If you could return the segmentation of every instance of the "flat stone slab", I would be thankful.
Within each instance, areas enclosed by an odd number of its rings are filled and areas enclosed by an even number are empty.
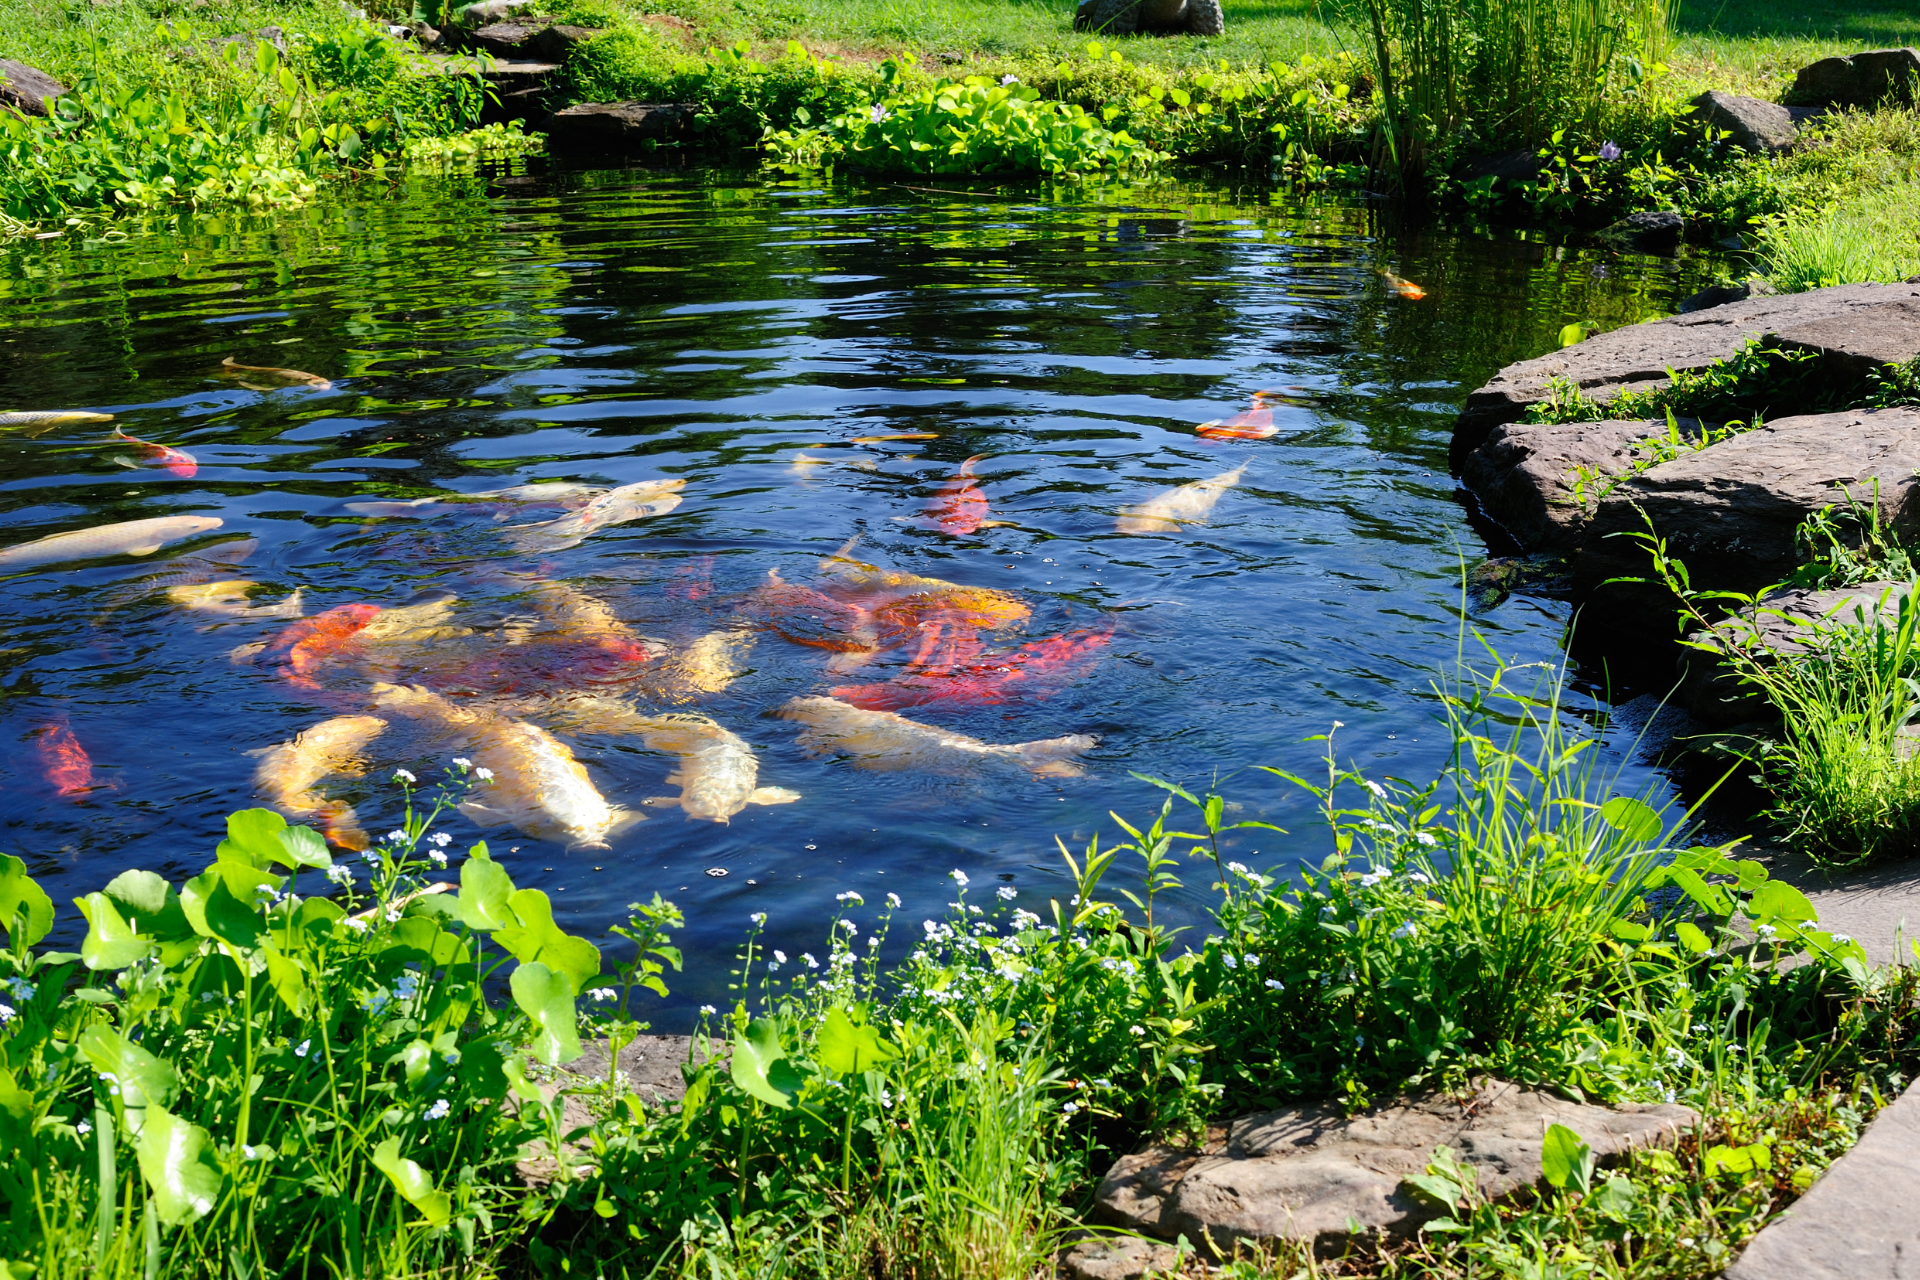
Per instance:
[[[1107,1238],[1084,1240],[1075,1244],[1060,1257],[1060,1268],[1070,1280],[1142,1280],[1154,1276],[1176,1276],[1181,1263],[1180,1253],[1172,1246],[1133,1235]]]
[[[1546,397],[1551,379],[1563,379],[1580,387],[1590,398],[1603,402],[1628,389],[1646,389],[1665,384],[1669,370],[1698,370],[1736,354],[1752,337],[1789,336],[1794,329],[1884,303],[1920,300],[1920,286],[1865,284],[1754,298],[1600,333],[1569,347],[1509,366],[1469,396],[1456,423],[1452,449],[1455,466],[1484,441],[1495,426],[1518,420],[1529,406]],[[1774,406],[1772,412],[1785,416],[1794,406]]]
[[[548,115],[538,127],[548,135],[550,148],[563,151],[620,153],[641,149],[648,142],[683,140],[691,135],[698,107],[692,104],[652,104],[633,102],[579,104]]]
[[[1586,525],[1599,503],[1601,491],[1640,461],[1653,456],[1643,445],[1668,431],[1665,420],[1613,420],[1602,422],[1563,424],[1502,424],[1460,464],[1460,477],[1486,513],[1528,551],[1568,551],[1578,546]],[[1693,419],[1677,422],[1683,435],[1693,437],[1700,428]]]
[[[1651,530],[1667,542],[1668,554],[1686,564],[1694,588],[1753,592],[1785,579],[1799,561],[1794,533],[1809,515],[1850,495],[1863,506],[1874,502],[1876,480],[1881,523],[1908,537],[1919,531],[1920,409],[1896,408],[1783,418],[1623,480],[1597,507],[1572,566],[1573,601],[1580,612],[1574,635],[1579,642],[1616,650],[1658,636],[1675,635],[1674,598],[1659,584],[1608,581],[1651,573],[1651,561],[1642,542],[1623,535]]]
[[[1312,1242],[1317,1249],[1334,1250],[1358,1233],[1407,1235],[1442,1211],[1404,1189],[1405,1178],[1423,1173],[1437,1146],[1451,1147],[1463,1165],[1476,1171],[1481,1194],[1497,1200],[1541,1183],[1541,1143],[1549,1125],[1560,1122],[1578,1133],[1605,1163],[1636,1147],[1671,1143],[1698,1120],[1691,1110],[1676,1105],[1593,1107],[1495,1080],[1481,1080],[1467,1098],[1434,1094],[1404,1099],[1351,1119],[1326,1106],[1299,1106],[1243,1117],[1211,1133],[1204,1149],[1156,1146],[1119,1160],[1098,1187],[1096,1211],[1109,1222],[1158,1239],[1208,1239],[1221,1251],[1230,1253],[1236,1243]]]
[[[1758,1233],[1735,1263],[1724,1272],[1725,1280],[1911,1280],[1920,1275],[1920,1083],[1915,1084],[1877,1116],[1856,1146],[1831,1165],[1787,1213]]]

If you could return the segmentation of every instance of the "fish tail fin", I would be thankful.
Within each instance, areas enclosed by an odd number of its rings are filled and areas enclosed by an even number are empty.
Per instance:
[[[1020,744],[1016,748],[1022,760],[1039,776],[1074,777],[1085,776],[1085,769],[1073,759],[1096,746],[1099,740],[1092,735],[1078,734]]]

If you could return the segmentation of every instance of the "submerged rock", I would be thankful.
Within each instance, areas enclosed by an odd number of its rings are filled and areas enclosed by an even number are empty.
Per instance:
[[[1649,530],[1666,541],[1668,554],[1686,565],[1694,588],[1751,592],[1786,579],[1799,562],[1795,531],[1813,512],[1851,497],[1864,506],[1877,500],[1882,525],[1907,538],[1920,532],[1920,409],[1896,408],[1783,418],[1626,479],[1600,503],[1573,564],[1573,594],[1579,611],[1575,640],[1614,654],[1645,653],[1645,642],[1675,635],[1676,603],[1663,584],[1617,580],[1651,574],[1650,554],[1635,535]]]
[[[1909,47],[1866,51],[1858,54],[1825,58],[1801,69],[1785,98],[1796,105],[1819,105],[1873,107],[1889,97],[1910,106],[1920,94],[1920,50]]]
[[[48,116],[48,103],[70,92],[66,86],[45,73],[17,61],[0,59],[0,108],[29,116]]]
[[[547,134],[550,147],[556,151],[618,153],[642,149],[645,143],[683,141],[693,136],[697,105],[682,103],[654,104],[631,102],[582,104],[549,114],[538,127]]]
[[[1451,455],[1456,466],[1484,442],[1495,427],[1519,419],[1528,406],[1546,398],[1554,378],[1570,382],[1594,400],[1605,402],[1626,389],[1647,389],[1665,384],[1669,370],[1698,370],[1736,354],[1749,339],[1774,335],[1790,341],[1799,328],[1885,303],[1920,300],[1920,286],[1865,284],[1841,286],[1795,294],[1761,297],[1604,332],[1567,347],[1507,367],[1469,396],[1456,423]],[[1810,407],[1780,403],[1771,410],[1784,415]]]
[[[1299,1240],[1327,1252],[1358,1236],[1409,1234],[1444,1211],[1410,1193],[1404,1180],[1422,1174],[1438,1146],[1452,1147],[1461,1165],[1477,1174],[1479,1194],[1496,1202],[1542,1183],[1541,1140],[1548,1126],[1558,1122],[1577,1132],[1605,1165],[1634,1148],[1670,1144],[1698,1118],[1687,1107],[1625,1105],[1616,1109],[1580,1104],[1497,1080],[1482,1079],[1462,1097],[1433,1093],[1397,1100],[1373,1112],[1347,1118],[1331,1107],[1305,1105],[1243,1117],[1212,1131],[1201,1149],[1156,1145],[1117,1161],[1097,1188],[1097,1212],[1110,1222],[1159,1239],[1207,1239],[1224,1252],[1240,1241],[1262,1244]]]
[[[1624,251],[1658,255],[1670,255],[1678,248],[1684,228],[1684,221],[1679,213],[1667,210],[1635,212],[1595,234],[1597,239],[1610,247]]]
[[[1796,140],[1797,128],[1793,113],[1787,107],[1763,100],[1709,90],[1692,99],[1694,123],[1699,126],[1728,132],[1733,145],[1747,151],[1770,154],[1789,148]]]

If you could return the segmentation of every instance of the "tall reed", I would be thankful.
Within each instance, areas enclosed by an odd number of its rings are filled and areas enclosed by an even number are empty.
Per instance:
[[[1439,146],[1461,144],[1489,149],[1537,145],[1564,127],[1596,129],[1608,91],[1627,80],[1636,80],[1661,61],[1668,49],[1676,0],[1337,0],[1339,16],[1362,31],[1376,77],[1384,111],[1379,168],[1401,183],[1418,178]]]

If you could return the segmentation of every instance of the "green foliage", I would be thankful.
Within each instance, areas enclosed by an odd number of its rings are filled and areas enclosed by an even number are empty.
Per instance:
[[[1566,423],[1590,421],[1675,418],[1725,420],[1729,431],[1748,429],[1780,403],[1792,404],[1800,412],[1819,412],[1878,403],[1881,395],[1871,383],[1848,384],[1819,363],[1816,353],[1772,346],[1756,337],[1735,354],[1698,370],[1668,370],[1668,384],[1643,391],[1628,391],[1603,401],[1592,400],[1573,384],[1559,378],[1550,383],[1547,396],[1529,408],[1521,421],[1533,423]]]
[[[934,175],[957,174],[1042,174],[1061,178],[1102,171],[1122,172],[1156,164],[1165,157],[1123,131],[1113,132],[1080,105],[1043,101],[1039,92],[1008,77],[998,85],[986,76],[970,76],[959,82],[943,80],[916,92],[896,93],[869,107],[849,111],[813,130],[769,132],[766,145],[775,158],[790,164],[838,163],[876,171]],[[899,82],[900,65],[889,62],[882,72],[889,89]]]
[[[1920,271],[1920,183],[1908,182],[1874,192],[1861,199],[1822,210],[1795,210],[1768,221],[1758,236],[1763,275],[1777,291],[1788,293],[1851,283],[1904,281]]]

